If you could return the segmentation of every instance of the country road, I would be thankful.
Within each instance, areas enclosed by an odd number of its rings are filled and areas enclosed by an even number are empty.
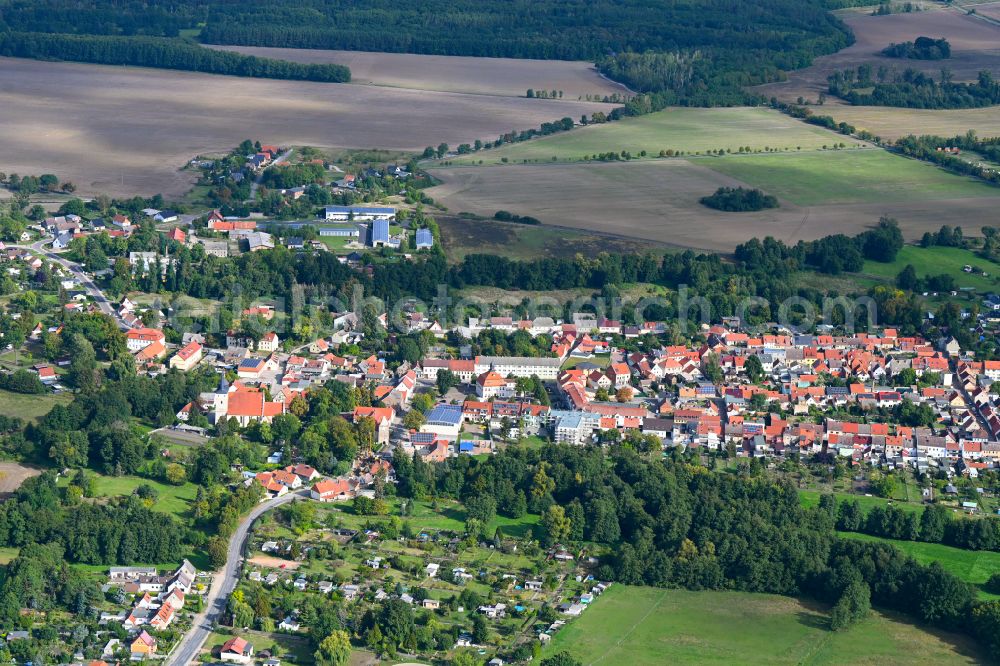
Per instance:
[[[244,550],[251,527],[258,518],[271,509],[298,499],[305,499],[309,490],[301,490],[259,504],[244,518],[230,539],[228,547],[226,563],[222,571],[215,575],[211,586],[204,600],[204,610],[194,617],[192,627],[176,646],[167,661],[167,666],[186,666],[195,661],[203,645],[224,611],[230,595],[235,588],[242,568]]]
[[[30,245],[8,245],[8,247],[27,250],[59,264],[73,275],[80,283],[88,294],[97,304],[101,312],[111,317],[124,329],[128,328],[121,319],[111,302],[103,292],[83,270],[81,266],[62,257],[54,251],[43,248],[44,244],[52,239],[45,238]]]

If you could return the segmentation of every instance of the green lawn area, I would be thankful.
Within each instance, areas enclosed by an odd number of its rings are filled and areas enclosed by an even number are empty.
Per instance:
[[[875,612],[866,620],[845,631],[836,633],[828,631],[826,611],[819,605],[781,596],[732,592],[697,592],[617,585],[608,590],[581,617],[571,621],[555,635],[543,656],[567,650],[587,665],[595,664],[641,666],[675,663],[726,664],[962,664],[980,663],[974,643],[965,637],[923,630],[897,616]]]
[[[73,398],[72,394],[65,392],[60,394],[48,393],[36,395],[31,395],[16,393],[0,389],[0,415],[11,417],[17,417],[29,421],[35,421],[46,414],[57,404],[69,404]]]
[[[107,497],[127,495],[131,495],[138,486],[145,484],[152,486],[158,493],[158,497],[152,509],[180,517],[188,511],[190,503],[195,499],[197,487],[192,483],[188,482],[181,486],[175,486],[148,479],[132,476],[113,477],[107,476],[98,476],[96,480],[98,496]]]
[[[896,507],[906,511],[917,512],[923,512],[923,506],[919,503],[901,501],[897,500],[893,501],[879,497],[837,492],[833,493],[838,503],[844,501],[857,501],[865,513],[875,506],[885,507],[891,503]],[[800,503],[806,508],[817,506],[822,492],[817,490],[799,490]]]
[[[10,563],[19,553],[19,548],[15,547],[0,547],[0,565],[5,565]]]
[[[601,368],[607,368],[611,360],[610,354],[602,354],[591,358],[569,357],[564,363],[561,368],[562,370],[566,370],[574,368],[584,363],[587,363],[595,365]]]
[[[899,202],[977,197],[1000,197],[1000,190],[977,180],[952,174],[930,164],[894,155],[881,150],[844,150],[789,154],[773,154],[725,157],[699,160],[699,164],[742,181],[798,205]]]
[[[893,263],[884,263],[866,260],[862,274],[892,280],[904,269],[907,264],[912,264],[918,276],[922,278],[931,275],[947,274],[952,276],[958,288],[973,288],[981,292],[997,291],[1000,278],[1000,264],[980,257],[973,251],[961,248],[947,247],[935,247],[923,248],[918,246],[908,245],[901,249]],[[966,264],[978,268],[979,272],[967,273],[962,270]],[[983,271],[989,274],[985,277],[981,275]]]
[[[306,664],[311,664],[315,662],[307,636],[274,632],[270,633],[253,630],[247,630],[233,634],[220,632],[214,632],[209,635],[204,644],[203,649],[209,651],[217,649],[234,635],[241,636],[253,645],[255,652],[263,650],[272,650],[279,645],[283,663]]]
[[[554,156],[563,161],[573,161],[604,152],[629,152],[637,157],[644,149],[649,156],[657,156],[662,149],[690,153],[723,150],[738,151],[741,147],[753,150],[776,149],[785,151],[810,150],[842,142],[850,145],[859,144],[855,140],[818,127],[798,121],[771,109],[755,108],[715,108],[709,109],[673,108],[655,113],[604,124],[574,129],[570,131],[504,147],[449,159],[453,164],[499,164],[505,156],[510,163],[520,163],[525,160],[547,162]]]
[[[937,560],[944,568],[962,580],[977,586],[981,597],[985,599],[1000,599],[1000,595],[991,594],[981,589],[983,585],[993,573],[1000,572],[1000,553],[989,551],[971,551],[940,544],[918,542],[881,538],[853,532],[839,532],[841,537],[866,541],[880,541],[890,543],[922,564],[926,565]]]
[[[350,242],[357,241],[356,238],[323,236],[321,236],[317,239],[322,243],[332,252],[340,254],[348,254],[349,252],[346,246]]]

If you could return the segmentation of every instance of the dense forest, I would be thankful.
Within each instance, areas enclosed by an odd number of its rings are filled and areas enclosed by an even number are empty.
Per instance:
[[[766,209],[777,208],[780,204],[775,196],[766,194],[758,189],[720,187],[711,195],[703,197],[699,200],[701,204],[717,210],[731,212],[741,212],[758,211]]]
[[[233,3],[216,0],[186,0],[153,6],[138,1],[0,0],[0,33],[44,32],[61,35],[95,35],[121,38],[113,42],[99,41],[105,61],[132,61],[147,49],[129,45],[140,37],[181,39],[198,31],[202,43],[498,57],[587,60],[597,63],[602,72],[643,94],[632,110],[678,102],[703,105],[738,104],[751,98],[740,87],[779,79],[784,71],[807,66],[815,56],[834,52],[852,42],[850,31],[817,0],[759,0],[753,3],[733,3],[729,0],[702,0],[687,4],[651,3],[647,0],[592,1],[584,0],[433,0],[409,5],[381,0],[330,3],[323,0],[262,0],[252,3]],[[64,58],[54,43],[44,42],[50,50],[30,57]],[[156,60],[195,61],[192,50]],[[293,71],[272,64],[270,72]],[[234,66],[227,73],[244,75]]]
[[[929,75],[910,68],[901,73],[890,72],[883,66],[876,71],[869,65],[862,65],[857,68],[836,72],[828,77],[828,92],[854,105],[869,105],[929,109],[954,109],[986,107],[1000,103],[1000,85],[987,70],[981,71],[975,83],[953,82],[949,71],[943,70],[937,81]]]
[[[472,515],[520,517],[526,512],[541,514],[538,535],[545,544],[588,541],[607,548],[597,576],[626,583],[694,589],[730,589],[811,597],[839,606],[853,586],[862,586],[871,604],[900,611],[935,627],[968,633],[979,638],[994,657],[1000,655],[1000,602],[978,602],[974,590],[937,564],[922,566],[890,545],[839,539],[834,532],[839,512],[833,496],[823,496],[818,507],[804,510],[794,487],[765,480],[760,470],[743,477],[718,474],[688,462],[676,452],[670,460],[648,462],[625,445],[608,454],[600,449],[555,446],[537,450],[509,449],[482,461],[461,457],[433,466],[398,451],[393,461],[400,495],[411,497],[454,497],[468,503]],[[939,516],[943,530],[953,518]]]
[[[137,37],[53,34],[36,32],[0,32],[0,55],[27,58],[61,60],[114,65],[130,65],[259,78],[287,79],[326,82],[345,82],[350,80],[350,70],[346,67],[334,64],[302,64],[209,49],[187,41],[155,37]]]

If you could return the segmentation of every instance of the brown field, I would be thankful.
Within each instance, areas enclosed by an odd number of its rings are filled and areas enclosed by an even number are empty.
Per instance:
[[[981,137],[1000,137],[1000,108],[994,107],[975,109],[937,110],[907,109],[886,107],[852,106],[844,104],[832,105],[828,103],[820,112],[832,116],[836,121],[849,123],[860,129],[865,129],[884,139],[895,139],[912,134],[951,137],[963,134],[971,128]]]
[[[1000,2],[987,2],[989,3],[977,4],[974,8],[976,13],[989,19],[996,21],[1000,21]]]
[[[1,164],[5,173],[53,173],[76,184],[80,193],[181,195],[190,188],[193,173],[177,170],[198,153],[224,152],[246,137],[280,145],[310,145],[327,148],[379,148],[414,151],[443,142],[451,145],[494,137],[504,131],[534,127],[557,118],[612,109],[611,105],[571,101],[558,102],[441,92],[400,90],[383,87],[251,79],[162,70],[0,58],[0,143],[4,148]]]
[[[605,95],[628,92],[626,88],[601,76],[590,62],[429,55],[373,52],[212,45],[211,48],[234,51],[245,54],[304,63],[332,63],[350,66],[353,83],[409,89],[507,96],[524,96],[528,88],[564,91],[563,101],[577,100],[589,95]]]
[[[302,563],[294,560],[288,560],[281,558],[263,554],[256,554],[248,560],[251,565],[269,568],[291,570],[298,569]]]
[[[29,467],[19,463],[11,462],[0,462],[0,498],[6,498],[19,488],[26,479],[40,474],[41,470],[34,467]]]
[[[499,209],[539,218],[543,224],[634,238],[638,247],[644,241],[730,253],[736,245],[752,237],[770,235],[790,243],[822,237],[834,233],[856,234],[876,223],[883,213],[897,217],[908,239],[918,238],[923,232],[937,230],[943,224],[967,225],[993,217],[1000,198],[988,197],[918,201],[908,199],[884,202],[843,203],[802,206],[785,201],[775,210],[734,214],[711,210],[699,204],[698,199],[719,187],[745,184],[706,167],[709,161],[676,159],[625,163],[524,165],[501,167],[463,167],[435,169],[434,174],[444,182],[427,193],[456,212],[465,211],[489,217]]]
[[[983,68],[1000,75],[1000,26],[966,15],[959,10],[938,9],[908,14],[894,14],[886,16],[872,16],[850,11],[841,13],[841,18],[854,32],[856,40],[855,44],[834,54],[817,58],[811,67],[790,73],[787,81],[756,87],[757,91],[769,96],[774,95],[785,101],[793,101],[800,95],[813,100],[827,87],[826,78],[834,71],[869,63],[875,66],[884,65],[901,71],[909,67],[937,76],[944,65],[953,71],[955,80],[973,80]],[[882,57],[879,52],[891,43],[910,41],[921,35],[947,39],[951,45],[952,57],[945,61],[906,60]]]

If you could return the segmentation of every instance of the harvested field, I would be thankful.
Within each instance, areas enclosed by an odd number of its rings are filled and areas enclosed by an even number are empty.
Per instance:
[[[990,2],[976,5],[975,8],[976,13],[989,19],[1000,22],[1000,2]]]
[[[952,137],[960,135],[972,128],[980,137],[991,137],[1000,136],[1000,107],[950,110],[929,110],[832,104],[828,102],[819,113],[831,115],[837,122],[846,122],[860,129],[865,129],[884,139],[894,140],[907,135],[933,135]]]
[[[628,92],[627,88],[603,77],[590,62],[572,61],[516,59],[308,49],[255,47],[223,45],[206,45],[211,48],[238,52],[243,54],[306,63],[347,65],[351,70],[352,83],[421,90],[523,97],[528,89],[562,90],[564,94],[561,101],[577,100],[592,95],[602,96]]]
[[[952,70],[955,81],[975,79],[979,71],[987,69],[1000,76],[1000,26],[966,15],[960,10],[943,8],[914,13],[872,16],[849,11],[841,14],[841,18],[854,31],[856,38],[855,44],[834,54],[817,58],[812,66],[790,73],[787,81],[760,86],[754,89],[767,96],[776,96],[783,101],[794,101],[799,95],[815,101],[820,92],[827,89],[827,76],[835,71],[871,62],[876,68],[881,65],[901,71],[909,67],[926,72],[938,78],[941,67],[945,66]],[[944,61],[928,61],[888,58],[880,55],[880,51],[891,43],[910,41],[921,35],[947,39],[951,45],[952,57]]]
[[[0,499],[5,498],[9,496],[20,487],[25,480],[31,477],[40,475],[41,471],[39,468],[27,466],[19,463],[11,462],[0,462]]]
[[[769,108],[705,108],[674,108],[635,118],[575,129],[571,131],[456,158],[449,158],[449,164],[475,164],[482,160],[484,164],[499,164],[505,157],[510,163],[535,162],[549,162],[553,159],[576,161],[599,153],[627,151],[637,156],[643,151],[656,156],[662,149],[688,153],[713,151],[721,149],[736,152],[742,147],[755,151],[775,148],[784,151],[807,150],[842,142],[852,145],[860,144],[856,140],[797,120]]]
[[[606,104],[509,98],[439,92],[420,92],[369,86],[250,79],[161,70],[0,58],[0,103],[5,119],[0,125],[0,143],[4,144],[3,170],[9,173],[53,173],[76,184],[80,194],[109,193],[179,196],[190,188],[193,173],[177,171],[198,153],[222,153],[247,137],[281,145],[376,148],[415,151],[443,141],[452,144],[493,137],[504,131],[534,127],[565,115],[574,116],[614,108]]]
[[[836,195],[845,203],[796,204],[784,198],[779,209],[746,213],[726,213],[705,208],[697,200],[721,186],[748,185],[738,177],[722,174],[720,164],[755,159],[759,156],[638,161],[629,163],[518,165],[499,167],[462,167],[434,169],[434,174],[444,182],[427,193],[456,212],[466,211],[490,217],[497,209],[537,217],[544,224],[635,238],[677,246],[725,252],[753,236],[771,235],[787,242],[814,239],[834,233],[856,234],[871,226],[884,214],[897,217],[907,239],[917,239],[926,231],[936,231],[942,224],[969,225],[969,220],[990,220],[1000,202],[1000,190],[995,197],[949,194],[947,188],[937,191],[938,199],[912,195],[928,181],[901,181],[899,193],[893,196],[891,188],[880,194],[878,184],[864,184],[864,172],[840,183],[847,190]],[[843,153],[814,153],[819,160],[836,160],[840,155],[867,156],[869,151],[847,151]],[[759,158],[796,158],[800,155],[772,155]],[[931,175],[957,178],[935,169]],[[751,178],[756,170],[749,168],[742,177]],[[864,195],[851,194],[852,188],[862,188]],[[790,192],[800,185],[789,183]],[[910,163],[900,166],[905,174]],[[801,179],[814,178],[807,172]]]

